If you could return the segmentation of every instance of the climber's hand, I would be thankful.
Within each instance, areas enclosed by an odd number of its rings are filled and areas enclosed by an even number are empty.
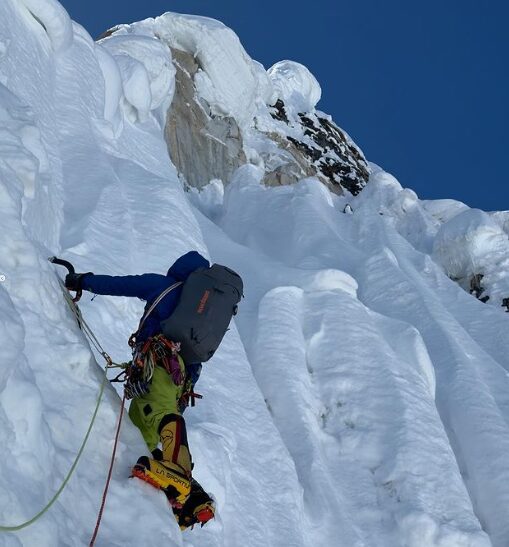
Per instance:
[[[65,281],[65,287],[70,290],[75,291],[80,291],[82,288],[82,278],[86,275],[93,272],[89,272],[85,273],[70,273],[66,276]]]

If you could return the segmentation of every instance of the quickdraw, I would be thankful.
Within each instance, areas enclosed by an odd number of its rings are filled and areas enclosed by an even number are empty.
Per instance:
[[[185,374],[182,370],[180,363],[178,354],[180,350],[180,343],[174,342],[167,340],[164,336],[160,335],[154,338],[154,341],[151,346],[151,350],[153,351],[157,363],[160,363],[170,376],[175,384],[179,386],[183,384],[185,380]]]
[[[123,379],[126,383],[124,389],[127,399],[145,395],[149,390],[155,366],[160,366],[165,369],[177,386],[184,386],[184,391],[178,402],[179,409],[183,411],[189,405],[194,407],[197,399],[201,399],[202,395],[194,392],[192,383],[179,359],[180,344],[169,340],[161,334],[147,339],[142,347],[133,351],[133,360],[126,369],[117,378],[125,375]],[[113,381],[122,381],[120,378]]]
[[[182,282],[177,282],[164,290],[153,302],[141,319],[137,329],[129,338],[128,343],[133,352],[133,358],[131,363],[127,368],[124,378],[125,382],[124,391],[127,399],[131,399],[135,397],[144,395],[149,392],[151,382],[155,366],[157,362],[157,357],[152,350],[151,347],[156,337],[148,338],[141,347],[137,341],[137,337],[141,330],[147,318],[166,295],[182,284]],[[120,373],[119,377],[123,376]]]
[[[180,344],[169,341],[162,335],[157,335],[146,340],[140,348],[134,348],[132,361],[125,371],[125,386],[126,398],[129,399],[148,393],[153,375],[155,366],[160,366],[166,370],[176,385],[183,385],[185,378],[185,374],[182,370],[179,360],[178,353],[180,349]]]

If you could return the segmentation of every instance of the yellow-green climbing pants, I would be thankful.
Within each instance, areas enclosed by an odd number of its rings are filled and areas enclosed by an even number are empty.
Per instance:
[[[151,452],[157,447],[160,439],[158,428],[161,420],[165,415],[172,414],[180,415],[178,408],[178,402],[183,394],[184,386],[177,386],[165,369],[159,366],[155,366],[149,393],[139,397],[135,397],[131,402],[129,410],[129,415],[133,423],[139,428],[148,447]],[[183,370],[185,365],[179,355],[179,362]]]

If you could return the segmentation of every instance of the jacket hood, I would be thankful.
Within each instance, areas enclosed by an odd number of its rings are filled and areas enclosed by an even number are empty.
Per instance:
[[[199,268],[207,268],[210,266],[209,261],[196,251],[190,251],[176,260],[174,264],[169,269],[166,275],[172,277],[178,281],[185,281],[192,272]]]

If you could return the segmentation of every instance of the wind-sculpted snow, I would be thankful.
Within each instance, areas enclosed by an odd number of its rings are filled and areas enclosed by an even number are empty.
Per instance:
[[[489,306],[500,308],[509,296],[509,246],[506,226],[507,212],[490,213],[468,208],[465,204],[452,200],[420,201],[414,191],[402,187],[395,178],[381,170],[378,166],[371,164],[372,178],[383,181],[383,185],[368,184],[363,193],[366,198],[364,203],[377,203],[378,214],[388,216],[393,226],[415,249],[431,256],[442,269],[446,275],[458,283],[465,291],[478,297]]]
[[[46,34],[55,52],[63,52],[71,46],[73,38],[73,33],[72,22],[66,11],[57,0],[19,0],[20,9],[20,13],[24,12],[22,6],[26,7],[26,14],[29,15],[27,23],[30,21],[32,29],[37,28],[39,35]]]
[[[309,512],[318,507],[323,545],[331,542],[339,521],[342,532],[349,530],[344,545],[489,545],[477,520],[461,475],[466,474],[484,487],[477,491],[467,480],[476,511],[483,505],[482,525],[488,523],[498,546],[503,544],[508,489],[497,478],[508,473],[502,458],[483,459],[474,447],[497,451],[498,442],[509,432],[500,418],[507,407],[507,377],[466,332],[455,331],[454,359],[441,339],[454,340],[449,334],[454,322],[437,320],[449,304],[435,297],[430,305],[421,272],[420,264],[410,273],[399,263],[406,255],[421,256],[392,228],[392,219],[379,214],[380,205],[369,193],[352,201],[354,215],[342,215],[345,201],[324,193],[320,184],[311,180],[290,188],[266,191],[246,170],[227,188],[224,213],[219,222],[230,237],[259,253],[258,264],[245,265],[243,256],[237,265],[249,279],[252,270],[277,269],[280,261],[293,268],[250,296],[246,303],[258,322],[257,337],[251,340],[250,316],[238,319],[259,385],[296,465]],[[306,291],[301,277],[326,267],[349,271],[359,285],[359,299],[340,282]],[[444,375],[448,360],[473,378],[463,389]],[[475,395],[474,378],[478,380],[479,398],[489,395],[480,405],[489,416],[494,429],[486,430]],[[340,507],[329,512],[319,505],[331,490],[338,493]],[[462,306],[483,307],[449,281],[448,292],[463,294]],[[487,370],[481,376],[470,356],[474,353]],[[428,257],[426,267],[437,276],[444,276]],[[280,282],[305,289],[274,289]],[[434,370],[437,374],[438,409],[434,399]],[[485,474],[496,459],[500,465],[488,478]],[[468,471],[460,453],[469,451]],[[215,249],[233,261],[235,254]],[[371,181],[383,193],[384,182]],[[344,523],[362,522],[361,530]],[[496,507],[491,505],[490,498],[497,499]],[[254,221],[263,214],[264,223]],[[371,312],[366,304],[382,314]],[[461,306],[456,313],[465,315]]]
[[[124,109],[115,135],[105,116],[105,101],[113,98],[103,81],[104,65],[91,38],[76,26],[72,47],[64,57],[53,57],[30,28],[18,4],[10,0],[0,5],[0,42],[10,44],[0,62],[0,72],[5,83],[0,96],[0,180],[2,243],[0,296],[3,351],[0,372],[1,456],[5,466],[0,481],[1,525],[16,525],[33,516],[52,497],[71,466],[92,415],[102,376],[88,345],[64,303],[53,267],[45,259],[54,253],[74,261],[77,269],[120,274],[164,271],[174,259],[191,248],[208,254],[195,218],[168,157],[157,112],[151,113],[140,127]],[[197,477],[217,498],[219,518],[205,529],[195,529],[191,541],[206,545],[240,545],[248,530],[253,545],[276,544],[280,534],[292,545],[303,545],[304,532],[291,516],[303,513],[296,473],[268,413],[237,334],[232,329],[213,365],[200,383],[205,400],[188,419]],[[108,389],[82,461],[56,505],[35,524],[19,533],[0,533],[0,545],[82,545],[90,541],[109,462],[120,399],[113,390]],[[138,430],[127,420],[124,424],[106,510],[98,541],[106,545],[182,545],[183,539],[164,497],[148,486],[128,480],[131,466],[146,449]],[[89,298],[82,303],[83,314],[114,359],[121,362],[130,356],[125,342],[144,306],[139,302],[104,297],[91,303]],[[18,71],[19,63],[31,58],[24,71]]]
[[[107,126],[111,133],[112,137],[119,134],[123,127],[123,116],[120,111],[122,98],[124,93],[123,88],[122,75],[118,64],[113,57],[101,44],[97,44],[96,49],[96,54],[99,66],[101,70],[105,86],[104,101],[104,115],[103,113],[104,122],[103,126]]]
[[[290,113],[294,119],[298,113],[303,113],[313,111],[321,96],[321,89],[319,84],[315,78],[306,67],[298,63],[291,61],[281,61],[272,66],[268,71],[268,74],[276,92],[277,98],[281,100],[291,108]]]
[[[120,69],[125,98],[130,105],[135,108],[141,121],[145,121],[151,112],[161,107],[162,114],[161,121],[163,122],[166,111],[173,98],[175,69],[172,63],[171,53],[169,49],[163,42],[144,36],[128,36],[118,35],[102,41],[100,45],[113,55]],[[108,82],[108,76],[104,79]]]
[[[467,291],[474,275],[483,275],[479,284],[488,291],[483,290],[479,296],[488,296],[500,305],[503,299],[509,296],[509,278],[507,274],[509,266],[509,241],[507,235],[496,221],[485,212],[473,209],[466,209],[441,226],[434,240],[433,257],[444,269],[449,276],[459,281]]]
[[[204,17],[167,13],[159,17],[128,25],[119,25],[106,32],[101,44],[115,53],[120,42],[124,54],[128,43],[136,60],[147,63],[146,53],[132,49],[140,39],[153,47],[157,43],[170,47],[177,72],[175,84],[174,102],[168,112],[165,135],[170,156],[186,185],[201,189],[212,180],[219,178],[227,184],[235,170],[247,162],[264,167],[264,183],[273,186],[292,184],[308,176],[316,176],[336,193],[350,192],[356,195],[365,185],[369,176],[368,165],[361,151],[344,131],[335,125],[331,117],[315,110],[321,95],[320,85],[307,68],[293,61],[280,61],[267,71],[261,64],[249,58],[235,33],[219,22]],[[143,118],[147,93],[143,92],[147,84],[141,81],[142,75],[129,58],[119,58],[127,100]],[[199,158],[192,152],[196,147],[201,151]]]
[[[271,104],[274,93],[268,76],[265,71],[260,71],[260,66],[248,56],[238,38],[233,31],[220,22],[209,18],[171,13],[167,13],[159,17],[130,25],[122,25],[114,29],[115,34],[113,38],[126,35],[135,36],[146,34],[150,36],[155,36],[173,48],[191,53],[200,65],[200,70],[195,77],[196,86],[200,96],[206,100],[216,115],[233,116],[243,127],[251,124],[259,104]]]
[[[131,466],[147,450],[137,429],[125,418],[98,544],[120,546],[200,545],[204,547],[336,545],[340,547],[506,547],[509,534],[509,362],[508,315],[496,307],[482,304],[450,280],[442,268],[465,248],[441,253],[441,267],[430,258],[434,245],[452,240],[436,233],[450,234],[463,215],[476,215],[455,202],[425,203],[373,164],[369,183],[358,196],[332,194],[321,181],[308,176],[293,186],[264,186],[266,140],[250,133],[246,161],[229,180],[215,180],[200,191],[185,192],[163,137],[166,111],[175,92],[173,58],[166,45],[154,38],[154,19],[120,29],[96,45],[79,25],[72,25],[72,39],[55,52],[52,40],[20,1],[0,2],[0,359],[0,525],[18,524],[38,512],[56,491],[73,462],[91,418],[101,380],[101,357],[94,355],[63,300],[55,268],[46,257],[56,254],[73,261],[77,270],[118,275],[165,271],[174,259],[191,248],[240,272],[245,282],[245,297],[232,327],[214,358],[206,364],[197,389],[205,398],[186,413],[196,477],[217,500],[217,519],[203,527],[181,534],[163,496],[147,485],[128,479]],[[15,533],[0,532],[0,545],[53,547],[86,545],[93,530],[108,467],[120,405],[118,393],[108,387],[91,436],[72,479],[53,508],[30,527]],[[235,102],[234,74],[252,78],[252,95],[245,98],[246,116],[272,89],[263,67],[248,58],[232,31],[210,20],[167,14],[157,23],[167,42],[194,49],[212,81],[217,105]],[[84,296],[80,305],[84,316],[115,362],[129,359],[126,340],[138,321],[144,303],[132,299]],[[212,47],[225,51],[225,43],[232,46],[232,57],[223,74],[209,65]],[[497,242],[507,223],[506,214],[491,215]],[[40,3],[33,13],[44,25],[54,3]],[[299,102],[285,96],[286,108],[299,112]],[[269,116],[263,119],[269,130],[278,124]]]

